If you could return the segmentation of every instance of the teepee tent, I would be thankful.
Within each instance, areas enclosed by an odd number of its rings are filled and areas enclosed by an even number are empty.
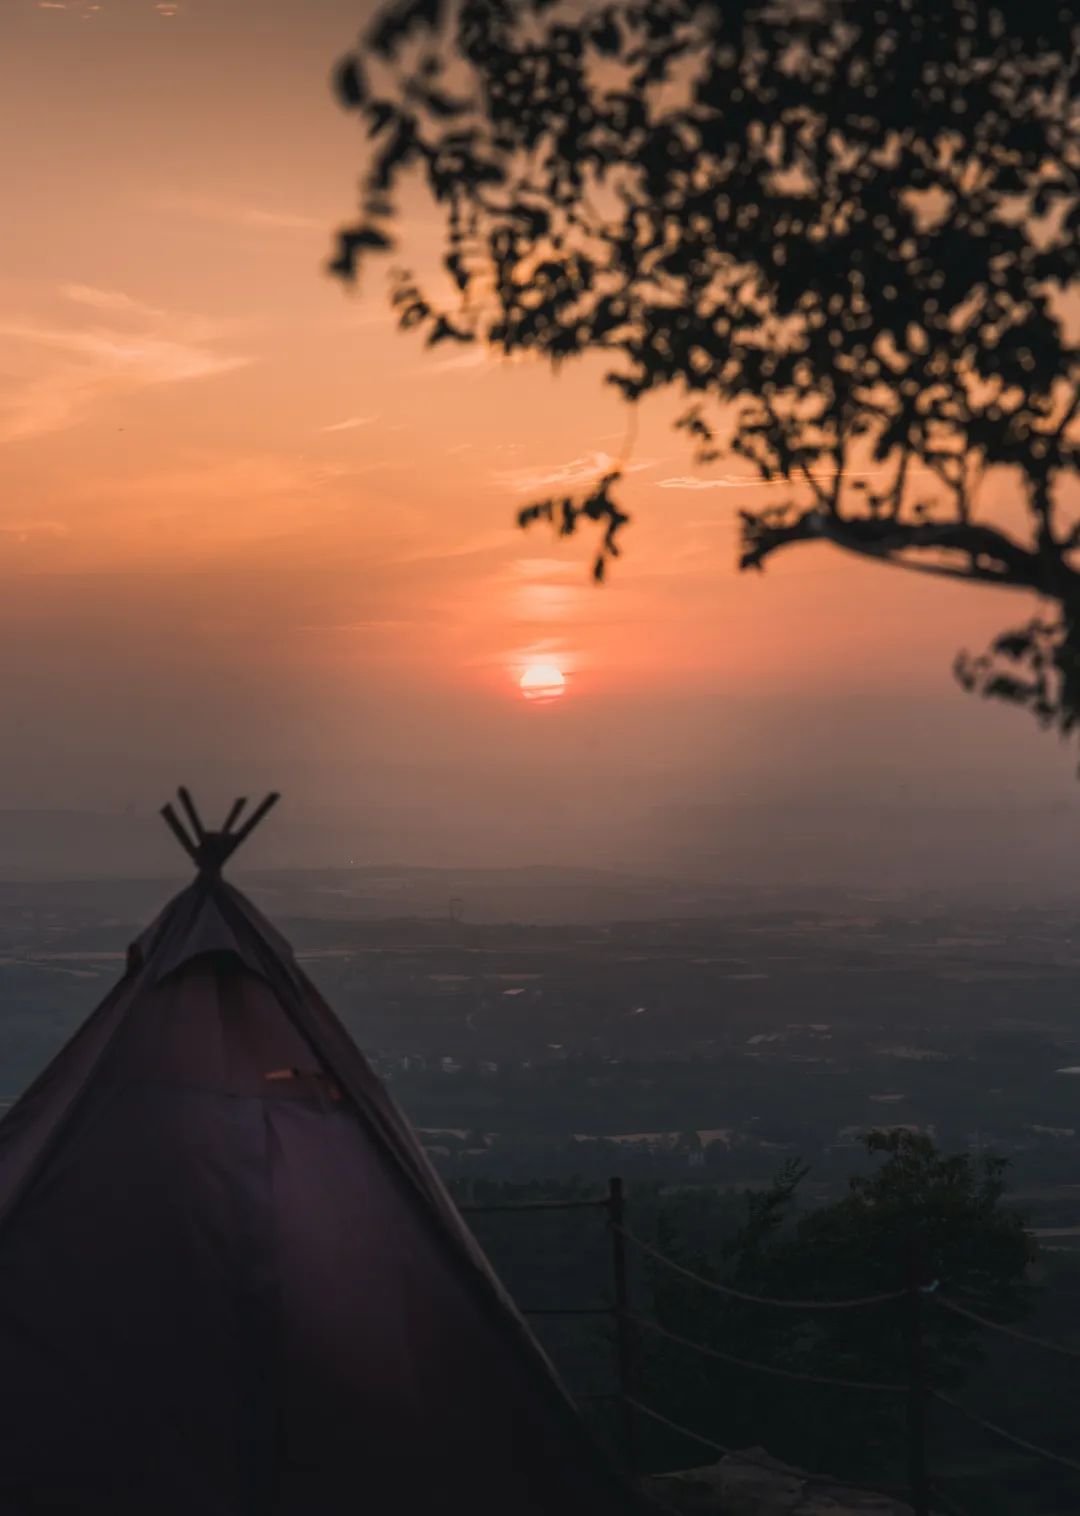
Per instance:
[[[457,1214],[403,1117],[278,934],[221,874],[222,865],[274,801],[272,796],[238,829],[240,801],[221,832],[208,832],[182,790],[189,831],[169,806],[165,815],[199,872],[132,948],[124,977],[0,1125],[0,1516],[63,1511],[85,1516],[420,1516],[623,1516],[635,1502],[591,1441],[550,1367]]]

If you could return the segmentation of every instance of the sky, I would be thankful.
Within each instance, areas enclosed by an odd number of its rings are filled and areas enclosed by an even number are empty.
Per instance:
[[[577,863],[853,885],[985,882],[987,870],[1070,889],[1070,828],[1077,824],[1076,758],[1015,713],[970,701],[951,682],[952,655],[1025,617],[1029,607],[996,591],[931,583],[812,547],[749,578],[734,569],[737,509],[763,497],[729,470],[696,473],[663,402],[640,411],[625,497],[635,517],[607,586],[589,582],[589,543],[516,530],[514,512],[537,493],[594,479],[627,443],[628,413],[589,363],[561,374],[458,352],[430,354],[391,324],[380,273],[350,293],[323,272],[335,227],[350,217],[362,154],[356,124],[334,104],[328,77],[367,13],[353,0],[1,0],[0,14],[0,179],[6,200],[0,286],[0,809],[150,810],[181,780],[221,809],[237,791],[284,790],[296,862]],[[431,256],[438,225],[419,204],[408,215],[402,258]],[[559,699],[523,699],[521,673],[539,664],[559,669],[566,689]]]

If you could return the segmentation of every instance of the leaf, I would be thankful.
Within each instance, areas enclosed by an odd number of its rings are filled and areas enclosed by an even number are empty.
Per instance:
[[[379,135],[397,118],[398,112],[390,103],[383,101],[374,101],[367,110],[369,139]]]
[[[436,89],[427,89],[421,95],[422,102],[432,114],[442,119],[452,119],[466,114],[470,107],[467,100],[456,98]]]
[[[444,0],[399,0],[399,3],[386,6],[377,16],[367,35],[367,43],[375,52],[384,57],[393,57],[401,43],[407,40],[414,30],[426,28],[430,31],[436,31],[440,25],[444,8]]]
[[[475,340],[473,333],[457,328],[443,315],[438,315],[425,344],[430,347],[446,340],[451,340],[463,343],[470,343]]]
[[[553,518],[554,506],[554,500],[548,500],[531,504],[523,508],[518,512],[517,523],[520,528],[526,528],[536,521],[543,519],[551,522]]]
[[[415,154],[417,142],[415,123],[411,117],[399,117],[396,131],[382,151],[372,171],[373,184],[380,190],[387,190],[392,183],[398,169],[406,166]]]
[[[415,300],[403,306],[399,315],[399,328],[403,330],[409,330],[421,324],[428,319],[431,313],[430,308],[424,300]]]
[[[344,60],[338,70],[335,81],[337,95],[346,109],[353,109],[362,107],[367,97],[365,80],[358,60],[354,54]]]
[[[619,51],[622,40],[621,33],[612,13],[610,9],[594,27],[590,35],[591,40],[597,51],[606,56],[615,56]]]
[[[1000,635],[993,643],[994,651],[1010,658],[1018,660],[1033,648],[1033,635],[1029,630],[1014,632],[1010,632]]]
[[[460,253],[452,250],[444,259],[444,265],[451,276],[458,289],[463,292],[468,288],[469,280],[468,270]]]

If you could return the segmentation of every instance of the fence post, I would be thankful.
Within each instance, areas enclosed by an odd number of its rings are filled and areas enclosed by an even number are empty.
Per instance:
[[[635,1417],[631,1403],[633,1384],[633,1343],[627,1268],[627,1253],[624,1235],[625,1201],[622,1178],[612,1177],[609,1181],[608,1208],[612,1248],[613,1304],[620,1397],[621,1427],[625,1465],[632,1475],[638,1472]]]
[[[923,1303],[922,1288],[924,1276],[921,1251],[913,1245],[908,1249],[906,1291],[906,1316],[908,1355],[907,1443],[908,1480],[914,1516],[930,1516],[930,1484],[927,1465],[927,1408],[928,1402],[923,1324]]]

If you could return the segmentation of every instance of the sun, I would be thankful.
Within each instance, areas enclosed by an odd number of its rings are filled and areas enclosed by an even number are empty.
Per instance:
[[[559,698],[565,693],[566,681],[563,672],[552,662],[545,661],[530,663],[525,669],[520,678],[519,687],[524,698],[533,701],[548,701]]]

